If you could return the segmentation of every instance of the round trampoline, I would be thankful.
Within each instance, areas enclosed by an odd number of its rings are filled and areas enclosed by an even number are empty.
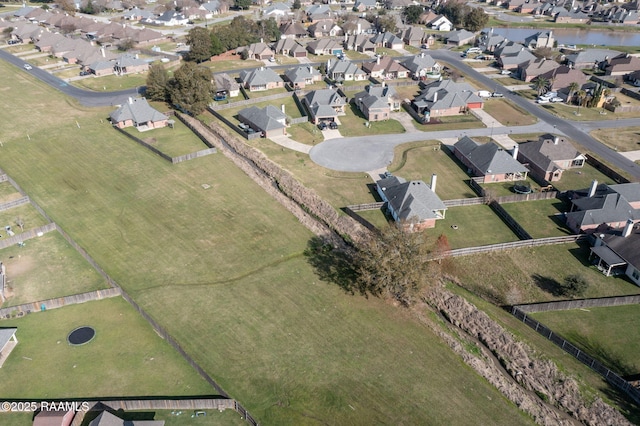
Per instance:
[[[70,332],[67,338],[69,344],[74,346],[83,345],[91,341],[95,336],[95,329],[91,327],[87,326],[83,326],[77,328]]]

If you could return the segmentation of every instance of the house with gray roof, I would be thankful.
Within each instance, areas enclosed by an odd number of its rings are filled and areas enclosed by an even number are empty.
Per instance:
[[[516,70],[522,64],[529,61],[535,60],[536,56],[523,46],[520,50],[514,53],[504,53],[497,56],[496,61],[499,67],[505,70]]]
[[[433,59],[430,55],[423,53],[406,59],[400,64],[410,71],[410,76],[415,79],[419,79],[432,75],[436,78],[438,78],[441,70],[440,64]]]
[[[285,79],[291,83],[292,87],[301,89],[306,87],[306,85],[310,85],[323,80],[322,74],[316,69],[310,65],[304,65],[288,69],[284,74]]]
[[[274,51],[280,54],[295,57],[307,57],[307,51],[305,47],[304,47],[292,38],[280,38],[274,46]]]
[[[635,284],[640,286],[640,229],[632,220],[628,220],[625,224],[623,228],[614,228],[598,229],[595,234],[597,236],[593,247],[591,248],[590,259],[606,276],[617,275],[625,275]]]
[[[140,73],[148,71],[149,67],[149,63],[146,61],[139,58],[138,55],[122,54],[115,60],[114,65],[114,73],[120,75],[136,73]]]
[[[322,122],[339,122],[338,116],[345,115],[346,102],[346,98],[340,95],[336,89],[323,89],[308,92],[302,99],[302,104],[307,108],[311,122],[315,124]]]
[[[436,220],[444,219],[447,208],[443,202],[435,193],[435,175],[433,175],[430,186],[421,180],[407,182],[404,178],[393,176],[386,177],[376,182],[376,189],[394,220],[402,225],[405,230],[415,232],[435,227]]]
[[[343,32],[340,26],[337,25],[333,19],[323,19],[315,21],[308,28],[308,32],[311,37],[334,37],[343,35]]]
[[[554,48],[555,39],[553,35],[553,31],[542,31],[531,35],[525,38],[524,43],[525,46],[530,49],[543,48]]]
[[[404,47],[404,41],[393,33],[387,31],[383,33],[379,33],[375,35],[370,39],[372,43],[378,47],[382,47],[389,48],[394,50],[403,49]]]
[[[168,123],[168,117],[164,114],[151,107],[145,98],[129,98],[128,101],[110,114],[110,118],[112,125],[121,128],[133,126],[139,131],[143,131],[165,127]]]
[[[328,78],[336,82],[349,81],[364,81],[368,79],[368,74],[356,65],[350,61],[342,59],[337,61],[328,60],[326,68]]]
[[[213,76],[216,88],[216,94],[224,94],[230,97],[235,97],[239,95],[240,91],[240,86],[235,79],[230,76],[226,72],[221,74],[214,74]]]
[[[352,35],[345,37],[345,41],[344,43],[345,49],[350,50],[361,52],[375,52],[376,46],[370,39],[371,37],[367,34],[359,34],[357,35]]]
[[[134,8],[127,11],[122,15],[123,19],[127,20],[138,21],[151,18],[154,16],[153,12],[143,9],[139,9],[138,7],[134,7]]]
[[[0,369],[4,363],[17,344],[18,341],[15,335],[17,328],[15,327],[9,327],[5,328],[0,328]]]
[[[445,36],[447,45],[462,46],[466,44],[473,44],[474,40],[475,40],[476,34],[471,32],[464,29],[459,30],[451,31]]]
[[[278,20],[293,15],[293,13],[289,5],[281,2],[272,3],[266,7],[262,11],[262,15],[266,18],[272,17]]]
[[[308,43],[306,47],[310,54],[319,55],[338,55],[343,53],[344,49],[342,45],[335,40],[328,38],[324,38],[315,40]]]
[[[218,15],[222,13],[226,13],[230,7],[225,2],[221,2],[218,0],[211,0],[207,2],[200,5],[199,7],[207,12],[206,18],[211,19],[214,15]]]
[[[410,26],[406,29],[398,31],[398,37],[402,39],[405,44],[410,45],[415,47],[419,47],[423,44],[427,37],[426,33],[422,27],[414,26]]]
[[[567,65],[573,68],[583,69],[588,68],[595,69],[600,68],[601,64],[607,61],[611,58],[617,57],[622,52],[608,49],[586,49],[586,50],[567,55],[566,56]]]
[[[614,228],[621,228],[630,220],[634,223],[640,222],[640,186],[639,182],[612,185],[600,184],[594,180],[590,188],[571,192],[571,210],[566,215],[567,226],[576,233],[594,233],[599,226],[604,225]]]
[[[279,29],[281,34],[281,37],[286,38],[293,38],[291,39],[302,38],[308,36],[308,32],[306,28],[299,22],[288,22],[280,25]]]
[[[363,92],[357,93],[354,97],[355,104],[369,121],[379,121],[388,120],[392,112],[401,110],[401,99],[394,88],[386,85],[378,86],[368,85]]]
[[[362,70],[369,74],[372,78],[387,79],[399,79],[408,77],[409,71],[404,66],[397,62],[390,56],[384,56],[382,57],[378,56],[374,61],[368,62],[367,61],[362,63]]]
[[[274,136],[286,134],[286,114],[279,109],[269,104],[268,106],[261,108],[254,106],[244,109],[238,112],[238,120],[247,125],[257,132],[261,132],[266,138]]]
[[[569,169],[578,168],[582,168],[586,161],[586,157],[577,150],[570,141],[565,138],[549,134],[545,134],[540,136],[537,141],[531,141],[520,143],[517,147],[518,151],[516,157],[518,161],[528,167],[531,175],[539,179],[549,182],[559,181],[562,177],[563,172]]]
[[[454,154],[467,168],[469,174],[476,177],[483,177],[483,183],[488,183],[512,181],[517,181],[526,179],[528,169],[514,158],[514,156],[506,152],[503,148],[493,141],[483,144],[476,142],[467,135],[454,144]]]
[[[275,53],[273,51],[268,45],[261,41],[257,43],[253,43],[246,47],[242,47],[237,49],[238,54],[245,51],[248,59],[265,60],[270,59],[275,57]]]
[[[492,27],[488,33],[483,33],[478,37],[477,42],[477,46],[484,52],[494,53],[497,46],[504,42],[505,38],[504,36],[496,34],[495,35]]]
[[[276,88],[280,88],[284,87],[284,82],[281,77],[269,68],[262,67],[254,70],[245,70],[241,72],[239,78],[244,87],[250,91],[264,91]]]
[[[373,10],[379,8],[379,4],[378,4],[377,0],[356,0],[354,6],[353,5],[353,10],[357,10],[359,12],[363,12],[367,10]]]
[[[530,82],[535,79],[539,76],[547,72],[552,71],[561,66],[559,63],[553,60],[547,60],[544,58],[536,58],[536,59],[527,61],[518,65],[518,74],[520,79],[526,82]]]
[[[89,426],[165,426],[165,420],[126,420],[121,419],[108,411],[102,411],[96,418],[89,423]]]
[[[438,81],[428,84],[412,102],[412,106],[417,113],[425,117],[427,121],[432,118],[438,117],[458,115],[466,113],[471,109],[479,108],[482,109],[485,101],[476,94],[476,89],[466,83],[459,83],[448,79],[446,80]]]
[[[365,19],[357,17],[357,18],[350,19],[344,23],[343,22],[342,29],[344,34],[347,35],[372,34],[376,32],[375,28],[370,22]]]

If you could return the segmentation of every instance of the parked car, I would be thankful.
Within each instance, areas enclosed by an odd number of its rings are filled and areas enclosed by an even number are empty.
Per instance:
[[[492,95],[492,97],[496,98],[500,98],[504,97],[504,94],[496,92],[493,92]]]
[[[79,76],[86,76],[92,74],[88,71],[80,71],[79,74]]]
[[[488,98],[492,97],[492,93],[488,91],[484,90],[481,90],[477,92],[477,95],[482,98]]]
[[[25,63],[23,66],[25,70],[31,70],[34,68],[29,64]]]
[[[476,47],[471,47],[464,52],[468,54],[473,53],[482,53],[482,50],[480,48]]]
[[[550,102],[549,98],[539,97],[536,102],[539,104],[546,104]]]
[[[338,128],[338,124],[334,121],[331,121],[329,124],[329,128],[334,130]]]
[[[15,39],[11,39],[7,41],[8,46],[9,45],[13,45],[21,43],[20,42],[20,40]]]
[[[551,98],[550,101],[551,102],[553,103],[562,102],[564,101],[563,98],[559,97],[556,96],[556,97]]]
[[[273,62],[272,63],[276,61],[274,57],[270,57],[269,60],[269,62]]]
[[[511,73],[511,71],[509,70],[502,69],[504,70],[501,70],[500,74],[503,75],[510,75]]]
[[[318,125],[318,129],[322,130],[326,130],[327,126],[327,123],[325,122],[320,122]]]
[[[223,101],[227,99],[226,94],[218,94],[213,97],[214,101]]]

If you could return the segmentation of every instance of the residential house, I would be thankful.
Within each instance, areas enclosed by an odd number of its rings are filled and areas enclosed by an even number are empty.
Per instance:
[[[228,12],[229,8],[228,4],[226,2],[222,2],[218,0],[212,0],[201,4],[200,8],[206,11],[206,19],[210,19],[217,15]]]
[[[151,11],[135,7],[127,11],[121,17],[126,20],[137,21],[144,19],[148,19],[153,17],[155,15]]]
[[[359,34],[357,35],[345,36],[345,49],[350,50],[361,52],[375,52],[376,46],[370,39],[370,35],[366,34]]]
[[[409,72],[410,76],[415,79],[423,79],[430,75],[435,78],[439,78],[441,69],[440,64],[433,59],[430,55],[423,53],[410,57],[402,62],[401,63]]]
[[[375,47],[383,47],[395,50],[399,50],[404,48],[404,41],[389,31],[384,33],[379,33],[375,35],[371,38],[371,42],[377,46]]]
[[[498,66],[505,70],[517,70],[521,64],[535,60],[536,56],[523,46],[515,43],[509,49],[505,48],[497,47],[494,55],[496,58],[496,62]],[[513,51],[513,47],[519,47],[519,50]]]
[[[404,178],[393,176],[386,177],[376,182],[376,189],[381,198],[386,204],[387,209],[396,222],[400,223],[406,231],[413,232],[435,227],[436,220],[444,219],[447,208],[443,202],[436,194],[436,176],[433,174],[430,186],[421,180],[407,182]]]
[[[418,3],[413,0],[385,0],[384,3],[384,7],[389,10],[402,10],[408,6],[417,4]]]
[[[224,94],[230,97],[237,97],[240,92],[240,86],[238,82],[233,78],[226,73],[220,74],[214,74],[213,76],[216,88],[216,92],[220,95]]]
[[[244,70],[240,72],[239,78],[244,88],[245,88],[252,92],[259,91],[264,91],[272,89],[284,87],[284,82],[279,75],[269,68],[261,67],[262,68],[251,70]]]
[[[336,89],[324,89],[307,92],[302,99],[302,103],[307,109],[309,114],[310,120],[313,124],[318,124],[321,122],[338,122],[338,116],[345,115],[346,101],[345,97],[341,96]]]
[[[397,62],[390,56],[384,56],[382,57],[377,57],[374,61],[368,62],[363,62],[362,66],[362,70],[374,78],[389,79],[408,78],[409,71],[403,66]]]
[[[571,12],[564,9],[559,10],[554,16],[554,22],[559,23],[569,23],[577,24],[587,23],[591,21],[590,17],[586,14],[579,11]]]
[[[447,45],[462,46],[468,44],[473,44],[475,40],[476,34],[464,29],[458,30],[449,32],[446,37],[446,41]]]
[[[531,49],[542,48],[553,48],[555,43],[555,39],[553,36],[553,31],[544,31],[542,32],[538,32],[530,36],[525,38],[524,44],[527,48]]]
[[[266,60],[276,57],[273,51],[268,45],[261,41],[261,42],[251,44],[245,48],[239,48],[237,52],[246,51],[247,53],[247,59]]]
[[[357,93],[354,97],[355,104],[367,119],[371,122],[387,120],[390,118],[391,112],[399,111],[401,107],[401,99],[393,87],[385,85],[379,86],[368,85],[363,92]]]
[[[354,5],[353,8],[354,11],[363,12],[369,10],[373,10],[379,8],[379,4],[378,4],[377,0],[356,0]]]
[[[139,131],[143,131],[165,127],[168,123],[168,117],[164,114],[151,107],[145,98],[129,98],[128,101],[110,114],[110,118],[112,125],[121,128],[133,126]]]
[[[601,64],[607,61],[611,58],[617,57],[622,52],[608,49],[589,49],[568,55],[566,57],[567,65],[573,68],[584,69],[596,69],[600,68]]]
[[[514,157],[493,141],[484,144],[483,145],[466,136],[454,144],[454,154],[468,169],[469,174],[476,177],[483,177],[483,183],[489,183],[511,181],[525,180],[529,169],[517,161]]]
[[[443,16],[444,15],[440,15],[428,23],[427,22],[427,26],[431,28],[431,30],[445,32],[449,32],[453,29],[453,25],[450,20]]]
[[[551,60],[547,60],[544,58],[536,58],[536,59],[527,61],[518,65],[518,68],[517,68],[520,79],[526,82],[530,82],[535,79],[539,76],[546,73],[554,70],[561,65],[555,61]]]
[[[282,20],[283,18],[287,18],[293,15],[293,13],[289,5],[279,2],[276,3],[274,2],[262,10],[262,16],[267,19],[272,17],[277,20]]]
[[[419,47],[423,44],[427,37],[427,35],[424,30],[420,27],[414,26],[410,26],[405,29],[398,32],[398,36],[405,44],[410,46]]]
[[[493,53],[498,46],[502,44],[506,39],[501,35],[494,34],[493,28],[491,28],[488,33],[483,33],[478,37],[477,42],[477,46],[484,52]]]
[[[593,233],[601,224],[614,228],[621,228],[630,220],[634,223],[640,222],[640,182],[610,185],[599,185],[595,179],[589,189],[574,191],[571,197],[571,210],[566,215],[567,226],[576,233]]]
[[[83,67],[85,72],[89,72],[95,76],[99,76],[112,75],[114,72],[114,66],[113,61],[104,59],[103,60],[99,60],[91,63]]]
[[[438,81],[428,84],[412,102],[412,107],[420,114],[424,116],[427,120],[434,117],[450,116],[463,114],[467,112],[471,109],[478,108],[482,109],[485,101],[476,94],[476,89],[466,83],[458,83],[448,79],[446,80]]]
[[[343,34],[348,35],[372,34],[376,33],[375,27],[371,23],[365,19],[359,17],[354,19],[349,20],[342,25]]]
[[[617,275],[625,275],[635,284],[640,286],[640,229],[636,226],[632,220],[628,220],[623,228],[614,229],[608,228],[596,231],[595,235],[597,235],[594,245],[591,249],[590,258],[600,271],[601,270],[606,276]]]
[[[517,160],[529,168],[531,176],[550,182],[555,182],[560,180],[564,171],[570,169],[583,167],[586,161],[586,157],[578,151],[567,139],[549,134],[544,134],[536,141],[530,141],[522,143],[516,146],[517,151],[516,156]]]
[[[547,79],[550,83],[550,90],[558,92],[568,93],[569,87],[572,83],[577,83],[580,89],[595,86],[595,83],[589,81],[586,75],[580,69],[572,69],[565,65],[562,65],[554,69],[541,74],[539,77]]]
[[[631,55],[627,53],[623,53],[607,60],[605,66],[604,64],[605,75],[609,75],[613,76],[624,75],[636,71],[640,71],[640,58]]]
[[[350,61],[344,59],[335,61],[328,60],[326,69],[328,78],[336,82],[351,81],[364,81],[368,79],[368,74],[360,68]]]
[[[261,108],[253,106],[243,109],[238,112],[238,120],[248,126],[255,131],[262,133],[264,137],[268,138],[274,136],[286,134],[286,114],[279,109],[269,104],[268,106]]]
[[[275,52],[284,55],[295,57],[307,57],[307,51],[305,47],[304,47],[292,38],[282,38],[275,44],[274,48]]]
[[[146,24],[164,26],[185,26],[190,21],[187,17],[180,13],[174,10],[170,10],[165,12],[157,18],[145,19],[141,21]]]
[[[15,335],[17,330],[17,327],[8,327],[4,328],[0,328],[0,368],[18,343],[18,341]]]
[[[89,426],[164,426],[165,422],[164,420],[128,420],[126,421],[121,419],[108,411],[102,411],[95,419],[89,422]]]
[[[285,71],[284,75],[286,80],[290,82],[293,88],[298,88],[302,89],[306,87],[306,85],[311,85],[317,82],[321,82],[323,78],[322,74],[316,69],[310,65],[302,65],[297,67],[291,68]]]
[[[56,410],[42,410],[37,413],[33,419],[32,426],[70,426],[75,416],[75,410],[70,410],[65,411],[63,410],[58,411]]]
[[[122,54],[116,60],[114,64],[114,73],[117,75],[140,73],[145,72],[149,70],[149,64],[146,60],[139,59],[138,55]]]
[[[532,14],[535,12],[536,8],[540,7],[541,3],[541,2],[534,0],[524,0],[524,2],[521,1],[523,0],[518,0],[522,3],[514,9],[515,12],[525,14]]]
[[[306,47],[309,53],[317,55],[338,55],[343,53],[344,49],[336,40],[324,38],[325,39],[320,39],[309,42]]]
[[[308,32],[306,28],[301,23],[297,22],[288,22],[280,25],[279,29],[281,34],[281,38],[289,38],[294,39],[303,38],[308,36]]]
[[[315,22],[325,20],[329,20],[333,21],[335,14],[328,5],[322,4],[315,4],[306,8],[305,12],[307,16],[307,21],[311,22]]]

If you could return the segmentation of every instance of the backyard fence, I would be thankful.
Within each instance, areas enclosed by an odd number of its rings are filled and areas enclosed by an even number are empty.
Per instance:
[[[0,249],[15,245],[34,238],[46,233],[50,232],[56,229],[56,225],[53,223],[49,223],[49,224],[22,232],[13,236],[4,238],[0,242]]]
[[[468,206],[469,205],[477,205],[486,203],[486,199],[483,197],[478,197],[474,198],[457,199],[447,200],[442,201],[446,207]]]
[[[353,210],[350,207],[346,207],[342,209],[345,213],[362,225],[368,229],[373,232],[378,232],[377,228],[374,225],[358,214]],[[371,210],[373,209],[362,209],[359,211]],[[385,203],[380,203],[383,204]]]
[[[629,183],[629,180],[623,176],[595,158],[587,154],[585,154],[587,163],[598,170],[618,183]]]
[[[120,289],[116,288],[110,288],[108,289],[98,290],[90,292],[72,295],[58,298],[50,299],[13,306],[0,309],[0,319],[8,319],[16,317],[20,317],[30,313],[59,308],[64,306],[78,304],[96,300],[115,297],[121,295]]]
[[[636,403],[640,403],[640,391],[633,386],[627,381],[592,357],[569,342],[565,339],[534,319],[528,317],[526,313],[520,310],[518,306],[514,306],[511,313],[517,318],[568,353],[578,360],[592,369],[601,375],[614,386],[622,390],[633,399]]]
[[[496,200],[492,200],[489,205],[494,211],[512,230],[521,240],[531,240],[532,236],[505,210]]]
[[[0,174],[0,183],[3,182],[7,181],[8,179],[7,180],[7,175],[3,173],[4,174]]]
[[[210,148],[202,150],[176,157],[172,157],[171,160],[172,164],[177,164],[182,162],[209,155],[214,154],[218,151],[214,148]]]
[[[371,203],[355,205],[350,205],[346,207],[345,208],[355,212],[357,211],[361,211],[374,210],[381,209],[385,204],[385,202],[374,202],[376,203]]]
[[[3,203],[0,204],[0,211],[2,211],[10,209],[24,204],[28,204],[30,201],[29,197],[24,196],[18,199],[17,199]]]
[[[456,257],[481,253],[486,253],[526,247],[532,247],[548,245],[561,244],[579,241],[587,237],[582,233],[581,235],[571,235],[565,236],[523,240],[512,242],[502,243],[490,245],[465,248],[451,250],[446,253],[446,256]],[[445,256],[440,256],[429,259],[434,260]]]
[[[140,145],[146,148],[155,154],[166,160],[170,162],[173,161],[171,157],[133,135],[128,132],[127,131],[116,126],[113,126],[113,128],[130,139],[134,141]]]
[[[609,307],[636,304],[640,304],[640,295],[630,295],[628,296],[623,296],[609,297],[590,299],[571,300],[529,304],[515,306],[521,311],[526,313],[545,312],[549,311],[581,309],[599,307]]]
[[[551,199],[558,198],[558,191],[549,191],[547,192],[538,192],[526,194],[514,194],[512,195],[495,197],[494,200],[501,204],[528,201],[534,201]]]
[[[478,195],[481,197],[485,197],[485,191],[481,186],[479,182],[483,182],[484,178],[482,177],[474,177],[467,181],[469,185],[474,191]]]
[[[232,102],[225,104],[210,104],[208,108],[215,110],[222,110],[255,104],[256,103],[270,101],[287,98],[292,96],[294,92],[285,92],[283,93],[277,93],[262,97],[250,98],[240,101]]]
[[[308,116],[304,115],[303,116],[289,119],[289,124],[291,125],[298,124],[306,122],[310,121],[309,120]]]

